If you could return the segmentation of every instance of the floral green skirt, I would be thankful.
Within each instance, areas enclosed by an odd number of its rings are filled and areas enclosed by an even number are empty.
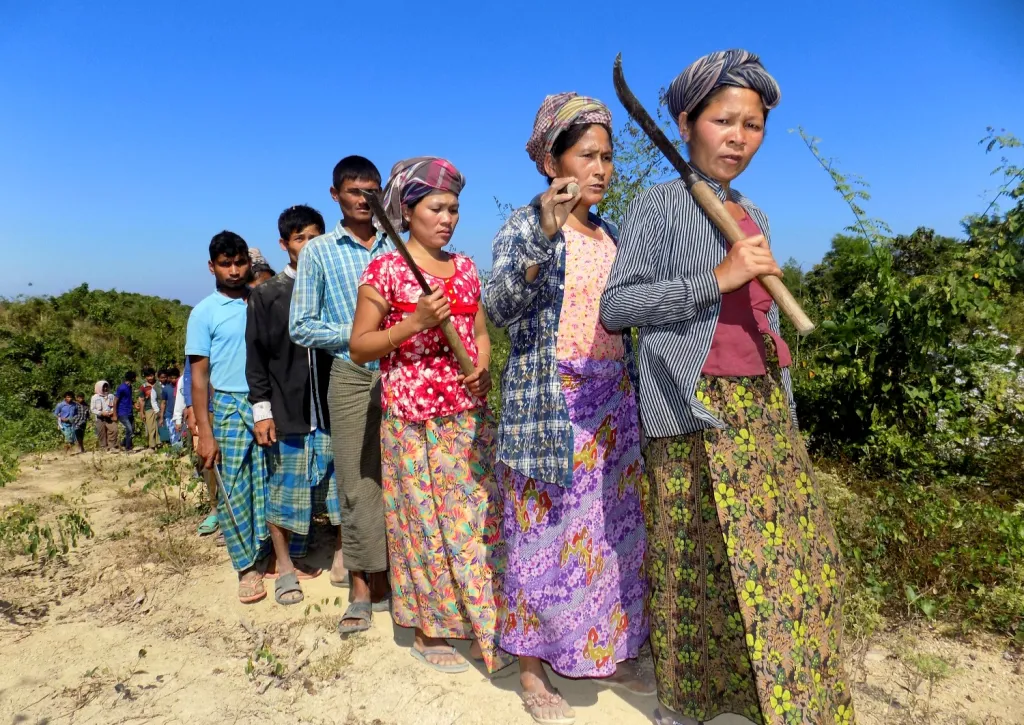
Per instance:
[[[645,498],[651,595],[651,636],[661,704],[703,722],[724,713],[737,713],[756,723],[849,725],[854,721],[851,697],[840,654],[843,579],[836,537],[801,439],[791,423],[785,393],[770,376],[750,378],[702,378],[696,391],[701,402],[728,426],[680,437],[652,439],[645,453],[650,487]]]

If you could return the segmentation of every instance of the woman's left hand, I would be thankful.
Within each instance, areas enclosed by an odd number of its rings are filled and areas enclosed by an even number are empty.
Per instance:
[[[485,398],[492,387],[491,377],[487,366],[477,368],[471,376],[460,376],[459,380],[466,386],[470,393],[479,398]]]

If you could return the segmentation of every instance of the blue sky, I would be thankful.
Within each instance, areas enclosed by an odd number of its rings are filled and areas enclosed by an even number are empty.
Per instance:
[[[799,124],[823,139],[822,150],[872,183],[869,211],[903,233],[921,225],[957,235],[962,217],[985,207],[997,182],[988,174],[997,163],[976,144],[990,124],[1024,135],[1023,4],[1014,0],[959,2],[847,2],[832,8],[812,3],[516,2],[486,3],[328,2],[0,2],[0,250],[0,296],[59,293],[78,284],[157,294],[193,304],[213,289],[206,262],[208,239],[223,228],[237,231],[281,269],[285,257],[276,247],[276,217],[289,204],[310,203],[333,225],[339,215],[328,194],[331,168],[350,152],[367,155],[386,173],[397,159],[422,153],[449,157],[468,178],[455,244],[489,267],[490,241],[500,224],[493,197],[519,206],[543,186],[524,149],[538,104],[547,93],[574,90],[604,99],[620,124],[626,119],[610,84],[612,61],[621,50],[628,81],[642,101],[653,108],[658,90],[695,58],[712,50],[739,46],[758,53],[782,86],[782,103],[770,118],[765,146],[737,185],[770,215],[776,255],[811,265],[828,249],[830,237],[851,222],[848,211],[797,136],[786,132]]]

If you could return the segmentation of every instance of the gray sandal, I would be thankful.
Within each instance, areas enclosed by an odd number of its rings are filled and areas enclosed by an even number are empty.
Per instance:
[[[439,672],[450,674],[456,674],[464,672],[470,668],[470,664],[462,658],[462,663],[444,664],[432,663],[426,658],[432,655],[436,656],[440,655],[445,656],[458,656],[457,650],[452,646],[436,646],[428,647],[421,651],[415,645],[410,648],[411,655],[427,666]]]
[[[372,604],[372,612],[390,612],[392,607],[392,594],[389,593],[379,601]]]
[[[296,570],[288,573],[279,575],[276,580],[275,587],[275,599],[278,604],[285,605],[290,605],[300,603],[305,598],[301,588]],[[283,595],[298,592],[300,596],[296,599],[284,599]]]
[[[342,617],[337,630],[340,635],[357,633],[369,630],[371,625],[372,617],[372,610],[370,602],[363,601],[351,602]],[[350,625],[346,625],[342,623],[346,620],[358,620],[360,624]]]

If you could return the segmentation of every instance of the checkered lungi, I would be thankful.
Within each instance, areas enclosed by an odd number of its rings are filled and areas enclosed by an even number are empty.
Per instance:
[[[314,501],[317,497],[324,503],[332,523],[336,525],[340,522],[340,506],[338,501],[330,436],[325,432],[319,430],[304,434],[280,436],[275,444],[269,449],[267,460],[269,472],[269,495],[266,515],[267,521],[296,534],[307,535],[314,510]]]
[[[221,453],[219,468],[224,487],[218,509],[219,526],[224,535],[232,565],[237,572],[252,566],[259,557],[262,543],[270,537],[266,524],[267,484],[265,454],[255,441],[252,407],[245,394],[214,391],[213,396],[213,431]]]

